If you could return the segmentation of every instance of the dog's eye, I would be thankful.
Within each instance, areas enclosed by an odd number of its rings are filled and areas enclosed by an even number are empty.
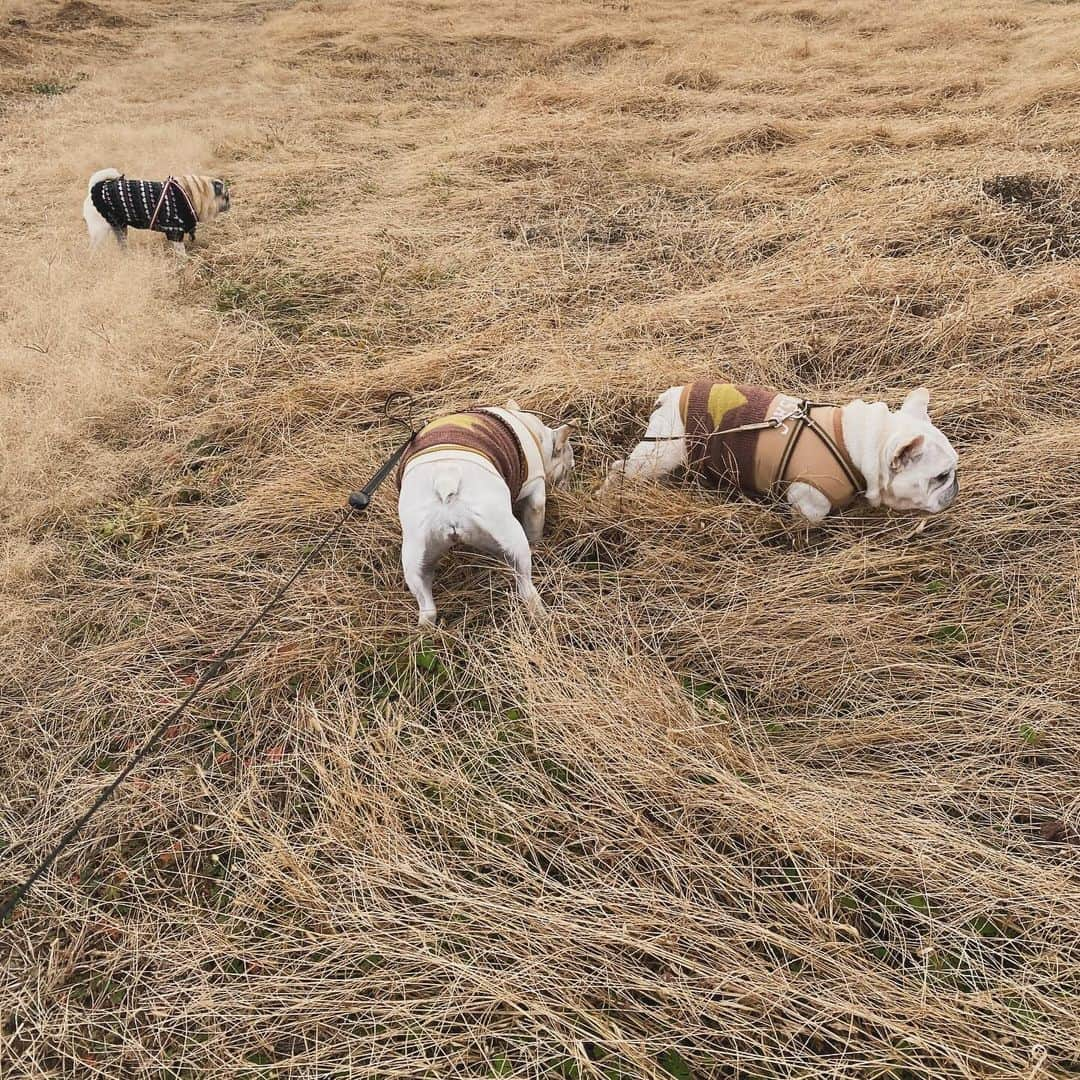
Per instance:
[[[949,469],[935,477],[933,481],[935,485],[941,485],[948,481],[952,474],[952,470]]]

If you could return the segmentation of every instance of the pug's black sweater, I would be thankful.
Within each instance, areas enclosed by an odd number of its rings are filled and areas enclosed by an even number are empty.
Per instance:
[[[182,241],[186,233],[193,238],[198,220],[184,191],[175,181],[163,183],[156,181],[120,179],[101,180],[89,191],[93,205],[105,220],[115,229],[132,228],[149,230],[153,219],[153,230],[163,232],[170,241]],[[154,214],[160,200],[161,204],[155,221]]]

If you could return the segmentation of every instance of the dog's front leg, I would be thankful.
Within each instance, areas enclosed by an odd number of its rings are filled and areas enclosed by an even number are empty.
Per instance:
[[[169,246],[172,252],[179,262],[187,261],[187,250],[183,241],[177,241],[167,240],[166,242]]]
[[[828,515],[831,509],[831,504],[828,498],[823,493],[813,486],[799,482],[789,484],[786,495],[786,499],[794,512],[801,515],[812,525],[820,524]]]
[[[531,549],[536,547],[542,537],[546,514],[546,491],[544,483],[537,483],[534,489],[522,498],[520,504],[522,508],[521,514],[524,531]]]

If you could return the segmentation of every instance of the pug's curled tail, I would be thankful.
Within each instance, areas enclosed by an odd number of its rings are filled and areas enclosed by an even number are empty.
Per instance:
[[[123,174],[114,168],[106,168],[96,172],[90,177],[88,185],[88,192],[94,188],[96,184],[108,180],[121,178]]]
[[[462,477],[461,470],[455,465],[447,465],[439,470],[434,480],[434,486],[436,494],[443,503],[448,503],[458,494]]]

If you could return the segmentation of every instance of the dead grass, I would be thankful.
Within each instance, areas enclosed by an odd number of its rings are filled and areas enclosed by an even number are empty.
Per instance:
[[[554,501],[536,572],[551,624],[524,623],[501,571],[476,557],[458,557],[438,583],[444,627],[421,641],[400,575],[391,490],[300,583],[271,622],[0,933],[0,1077],[737,1077],[1042,1078],[1080,1074],[1080,802],[1076,801],[1080,348],[1074,59],[1080,36],[1068,5],[711,4],[429,5],[90,2],[23,4],[0,27],[4,263],[0,324],[4,740],[0,883],[21,878],[388,453],[395,435],[376,421],[386,391],[410,389],[422,414],[512,394],[547,416],[585,419],[578,484]],[[601,506],[589,491],[669,383],[708,373],[893,402],[921,381],[963,458],[962,498],[950,514],[927,521],[856,510],[807,535],[774,509],[679,486],[629,491]],[[203,234],[198,257],[178,275],[149,240],[125,258],[87,258],[79,211],[88,172],[109,163],[146,176],[206,167],[233,181],[235,211]]]

